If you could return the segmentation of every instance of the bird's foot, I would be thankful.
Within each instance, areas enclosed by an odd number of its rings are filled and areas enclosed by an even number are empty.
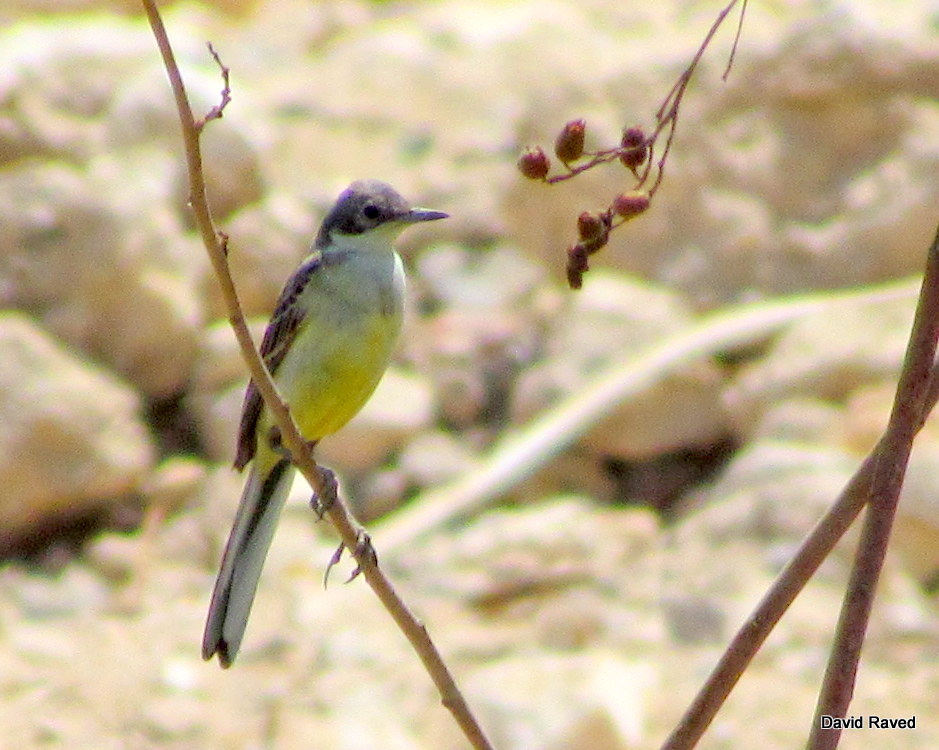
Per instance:
[[[320,489],[311,496],[310,503],[311,507],[316,515],[318,520],[322,520],[324,516],[332,507],[337,500],[338,484],[334,471],[322,466],[317,466],[317,470],[320,483]]]
[[[352,552],[358,563],[345,583],[349,583],[362,573],[363,561],[368,565],[378,566],[378,557],[368,533],[361,528],[358,532],[355,548]],[[326,587],[331,569],[340,562],[343,553],[346,548],[345,542],[341,542],[328,563],[324,576],[324,588]]]
[[[352,572],[346,582],[348,583],[355,579],[362,571],[363,562],[369,566],[377,566],[378,562],[377,552],[375,550],[368,533],[363,529],[359,529],[355,548],[352,552],[358,564]]]

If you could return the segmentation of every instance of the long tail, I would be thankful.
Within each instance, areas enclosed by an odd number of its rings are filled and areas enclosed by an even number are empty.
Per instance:
[[[246,484],[226,547],[210,604],[202,645],[202,657],[207,660],[217,653],[222,667],[228,668],[236,657],[245,629],[266,555],[282,508],[285,501],[294,471],[288,459],[281,459],[268,470],[259,469],[256,460]]]

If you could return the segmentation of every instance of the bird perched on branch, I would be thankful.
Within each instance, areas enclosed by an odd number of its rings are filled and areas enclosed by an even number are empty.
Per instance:
[[[409,224],[446,218],[446,213],[411,207],[390,185],[374,180],[356,181],[343,192],[324,219],[311,251],[285,284],[259,350],[304,439],[312,443],[339,430],[361,409],[376,387],[387,366],[401,326],[405,280],[402,264],[392,242]],[[236,469],[251,465],[211,599],[202,647],[203,659],[217,654],[222,668],[230,666],[238,652],[268,548],[294,474],[290,458],[280,446],[278,431],[253,381],[248,385],[242,411],[235,462]]]

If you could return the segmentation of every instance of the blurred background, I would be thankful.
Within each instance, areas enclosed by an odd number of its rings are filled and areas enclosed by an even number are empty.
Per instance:
[[[496,745],[503,750],[657,748],[745,616],[876,441],[885,423],[912,316],[919,274],[939,213],[939,10],[931,0],[751,2],[732,73],[721,82],[737,20],[727,19],[688,90],[663,184],[648,212],[614,234],[576,294],[564,285],[565,252],[581,210],[601,210],[633,180],[618,163],[554,187],[523,180],[513,164],[525,145],[551,145],[566,120],[586,118],[588,150],[615,146],[625,126],[654,127],[654,112],[696,50],[722,5],[704,0],[646,3],[603,0],[399,2],[221,1],[163,4],[164,18],[197,114],[218,102],[222,79],[204,44],[211,40],[231,70],[232,103],[202,138],[214,218],[230,238],[230,262],[245,310],[260,334],[284,280],[304,255],[326,208],[353,178],[383,178],[418,205],[448,211],[452,219],[409,231],[400,243],[409,271],[408,321],[393,365],[366,410],[318,451],[376,542],[380,560],[436,640]],[[193,231],[176,113],[152,34],[133,0],[4,0],[0,19],[0,748],[459,748],[465,746],[409,648],[362,581],[344,586],[345,562],[324,592],[323,572],[337,541],[308,510],[309,489],[297,483],[272,548],[239,660],[227,673],[199,659],[205,610],[243,479],[230,468],[246,375],[203,250]],[[851,713],[916,718],[916,730],[847,730],[841,748],[939,747],[939,428],[929,423],[917,443]],[[797,747],[807,733],[852,550],[842,544],[780,624],[700,747]],[[479,481],[544,419],[716,313],[757,317],[761,303],[798,303],[807,292],[816,303],[782,324],[649,373],[638,388],[577,430],[557,431],[552,451],[531,450],[499,486]],[[459,513],[441,512],[455,496],[470,498]]]

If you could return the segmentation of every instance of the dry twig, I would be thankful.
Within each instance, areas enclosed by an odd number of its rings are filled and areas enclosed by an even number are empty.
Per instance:
[[[249,333],[227,265],[225,239],[215,229],[207,203],[199,138],[201,131],[210,120],[220,118],[230,98],[227,70],[213,49],[212,54],[222,71],[224,85],[221,102],[200,121],[194,119],[179,69],[154,0],[142,0],[149,21],[162,56],[180,116],[190,184],[190,202],[198,228],[218,279],[231,323],[251,376],[280,430],[282,444],[289,450],[294,463],[320,496],[325,489],[322,474],[291,416],[287,405],[280,397]],[[448,708],[474,748],[490,750],[491,745],[471,711],[422,623],[410,611],[379,567],[367,535],[351,515],[341,498],[337,498],[326,512],[345,546],[352,553],[363,576],[415,650],[438,689],[443,705]]]
[[[740,16],[732,47],[722,78],[726,82],[734,62],[747,6],[747,0],[730,0],[719,13],[690,62],[679,76],[655,113],[655,127],[649,136],[638,126],[625,127],[619,146],[595,151],[584,150],[586,124],[583,119],[569,121],[557,136],[554,150],[565,171],[549,176],[551,163],[542,146],[528,147],[518,159],[518,170],[527,178],[553,184],[571,179],[600,165],[618,161],[632,173],[637,181],[631,190],[616,196],[607,208],[598,212],[584,212],[578,218],[578,241],[568,248],[567,276],[570,287],[577,290],[581,287],[584,273],[589,269],[589,257],[603,248],[608,242],[611,232],[647,210],[664,177],[665,168],[677,128],[681,105],[688,86],[714,36],[732,10],[740,3]],[[654,160],[656,146],[664,133],[665,141],[661,156]]]
[[[689,750],[696,745],[771,631],[856,518],[867,502],[875,466],[884,449],[882,439],[864,461],[829,510],[805,539],[796,553],[738,631],[687,710],[662,746],[662,750]],[[930,388],[915,427],[917,432],[928,414],[939,400],[939,365],[930,374]]]
[[[821,729],[821,715],[845,718],[852,697],[862,648],[914,438],[932,407],[927,398],[937,390],[931,382],[939,333],[939,228],[929,250],[921,292],[892,410],[885,433],[879,444],[868,493],[868,508],[858,545],[808,743],[809,750],[832,750],[838,746],[841,729]]]

